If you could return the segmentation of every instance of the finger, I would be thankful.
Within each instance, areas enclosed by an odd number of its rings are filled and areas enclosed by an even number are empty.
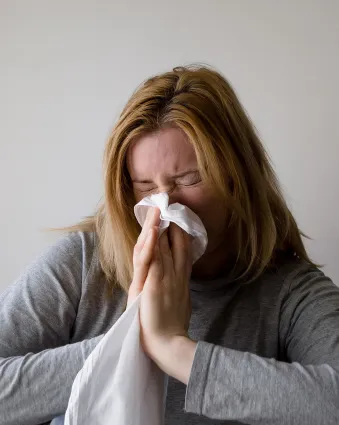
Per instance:
[[[176,274],[181,275],[183,274],[188,277],[190,276],[191,261],[191,244],[189,235],[177,225],[174,223],[170,223],[170,237],[172,248],[172,254],[174,267]]]
[[[158,226],[160,223],[160,212],[159,208],[155,207],[150,207],[147,212],[147,214],[146,219],[144,223],[136,244],[134,248],[133,257],[133,262],[138,255],[139,255],[142,250],[146,240],[148,234],[150,229],[155,226]]]
[[[166,229],[161,236],[159,240],[159,243],[160,253],[162,260],[164,277],[172,275],[174,267],[173,262],[172,253],[171,249],[169,245],[168,233],[168,229]]]
[[[141,245],[143,245],[147,237],[150,228],[159,225],[160,221],[160,212],[159,208],[155,207],[150,207],[147,212],[146,219],[143,225],[137,242]]]
[[[129,302],[131,298],[135,298],[142,290],[148,273],[154,250],[158,237],[158,227],[154,227],[149,230],[148,238],[147,236],[143,248],[135,262],[133,277],[129,292]]]
[[[158,241],[155,246],[155,247],[152,260],[150,265],[148,274],[145,283],[145,287],[147,287],[151,289],[159,289],[161,283],[164,275],[163,271],[163,267],[162,260],[160,252],[159,241]]]

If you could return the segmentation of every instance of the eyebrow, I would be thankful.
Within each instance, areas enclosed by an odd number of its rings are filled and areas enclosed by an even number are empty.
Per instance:
[[[185,176],[189,174],[197,173],[199,171],[196,169],[192,170],[190,170],[174,175],[170,177],[172,178],[176,178]],[[153,181],[149,180],[144,180],[132,179],[132,182],[137,183],[153,183]]]

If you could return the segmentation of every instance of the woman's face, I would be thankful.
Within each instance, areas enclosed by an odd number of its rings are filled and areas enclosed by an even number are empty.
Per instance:
[[[206,253],[214,251],[223,242],[225,233],[226,215],[221,203],[217,196],[216,192],[202,182],[199,174],[196,156],[193,148],[188,141],[184,132],[177,128],[168,128],[144,136],[139,139],[129,148],[127,156],[127,166],[132,182],[136,203],[145,197],[155,193],[167,192],[169,196],[169,204],[178,202],[188,207],[199,216],[205,226],[209,240]]]

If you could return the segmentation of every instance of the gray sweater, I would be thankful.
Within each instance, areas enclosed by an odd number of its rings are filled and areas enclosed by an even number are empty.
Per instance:
[[[251,284],[231,282],[224,278],[208,282],[191,281],[192,315],[189,333],[191,338],[198,342],[188,387],[173,379],[169,381],[166,414],[166,425],[198,424],[329,425],[339,424],[339,289],[318,269],[296,260],[282,265],[278,270],[267,272]],[[97,343],[124,311],[127,296],[117,287],[111,294],[99,264],[94,234],[74,233],[65,237],[39,257],[0,298],[0,425],[38,424],[52,420],[52,424],[63,423],[62,416],[66,409],[74,378]]]

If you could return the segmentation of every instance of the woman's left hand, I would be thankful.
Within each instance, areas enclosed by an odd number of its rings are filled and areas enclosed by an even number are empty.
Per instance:
[[[141,336],[142,345],[146,353],[168,374],[175,377],[183,382],[187,383],[193,361],[196,343],[190,340],[187,335],[191,313],[189,282],[192,266],[191,237],[177,225],[171,223],[169,227],[162,235],[156,244],[152,260],[143,289],[140,308]]]

